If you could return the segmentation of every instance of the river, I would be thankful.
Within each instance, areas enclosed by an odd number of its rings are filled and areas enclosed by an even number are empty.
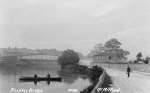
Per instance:
[[[66,72],[62,71],[60,71],[59,65],[54,62],[55,61],[48,63],[50,64],[43,64],[42,62],[38,62],[37,64],[34,62],[32,62],[36,64],[33,64],[17,65],[14,63],[18,60],[9,60],[9,62],[6,62],[0,63],[0,93],[73,93],[73,91],[76,93],[81,93],[79,92],[90,85],[90,81],[88,79],[84,79],[80,77],[73,73],[69,72],[71,69]],[[35,74],[42,77],[46,76],[48,72],[50,73],[52,77],[62,77],[63,80],[64,78],[63,82],[53,82],[49,85],[45,82],[38,82],[35,86],[33,82],[19,82],[19,77],[24,76],[32,76]]]

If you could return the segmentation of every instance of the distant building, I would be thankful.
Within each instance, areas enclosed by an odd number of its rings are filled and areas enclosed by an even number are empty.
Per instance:
[[[95,55],[93,57],[94,62],[105,62],[118,63],[127,62],[127,59],[121,56],[124,55],[120,52],[117,51],[119,50],[113,50],[110,52],[111,51],[107,52],[102,52]]]

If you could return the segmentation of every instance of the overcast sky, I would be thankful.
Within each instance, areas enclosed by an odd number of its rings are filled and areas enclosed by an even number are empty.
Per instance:
[[[12,46],[32,48],[56,48],[62,50],[67,48],[71,48],[75,50],[80,51],[85,54],[89,52],[95,44],[99,43],[103,43],[111,38],[117,38],[122,44],[122,48],[130,51],[130,57],[132,58],[136,53],[141,51],[146,56],[150,56],[150,0],[0,0],[0,47],[5,47]]]

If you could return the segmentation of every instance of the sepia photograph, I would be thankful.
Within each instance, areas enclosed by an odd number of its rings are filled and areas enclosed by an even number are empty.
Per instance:
[[[150,93],[150,0],[0,0],[0,93]]]

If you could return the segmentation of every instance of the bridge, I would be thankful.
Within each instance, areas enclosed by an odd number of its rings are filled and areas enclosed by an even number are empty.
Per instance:
[[[58,58],[58,56],[46,55],[27,55],[25,56],[19,56],[18,59],[21,60],[31,60],[40,61],[44,61],[57,60]]]
[[[38,54],[30,54],[28,55],[9,55],[0,57],[0,63],[5,63],[3,64],[9,63],[14,64],[18,63],[16,64],[23,64],[34,63],[32,64],[37,63],[41,63],[42,61],[42,64],[46,64],[56,61],[58,58],[58,56],[52,55]]]

